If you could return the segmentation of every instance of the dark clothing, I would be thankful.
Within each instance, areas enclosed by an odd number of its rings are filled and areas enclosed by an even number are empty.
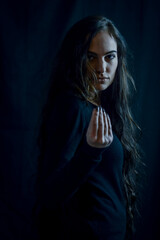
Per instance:
[[[77,240],[83,239],[90,240],[124,240],[126,227],[126,208],[124,198],[122,179],[123,151],[122,145],[114,133],[114,139],[111,145],[106,148],[95,148],[88,145],[86,141],[86,132],[88,127],[92,112],[95,107],[94,105],[79,98],[69,91],[59,95],[56,99],[47,126],[47,138],[41,173],[41,183],[43,183],[41,187],[40,206],[40,229],[41,239],[70,240],[74,239]]]

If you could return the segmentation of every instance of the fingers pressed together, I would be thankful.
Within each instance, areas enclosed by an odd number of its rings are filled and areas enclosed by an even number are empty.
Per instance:
[[[93,110],[90,123],[88,128],[87,135],[88,140],[90,145],[97,147],[105,147],[110,145],[113,140],[113,136],[111,123],[108,113],[107,115],[105,111],[102,107],[98,107]]]

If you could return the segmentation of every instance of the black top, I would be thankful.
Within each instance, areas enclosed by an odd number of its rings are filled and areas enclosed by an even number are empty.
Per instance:
[[[43,239],[68,240],[88,239],[97,240],[121,240],[125,238],[126,222],[126,208],[124,198],[122,179],[123,151],[122,145],[115,134],[112,144],[108,147],[104,148],[95,148],[88,145],[86,141],[86,132],[88,127],[92,112],[95,107],[94,105],[79,98],[70,92],[59,94],[55,101],[47,126],[47,138],[44,157],[41,172],[41,195],[40,200],[41,204],[40,225],[40,234]]]

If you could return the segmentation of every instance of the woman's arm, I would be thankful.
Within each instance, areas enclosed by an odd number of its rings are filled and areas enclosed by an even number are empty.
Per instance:
[[[92,138],[91,134],[92,132],[93,120],[97,121],[97,115],[94,109],[92,116],[90,123],[86,121],[86,111],[84,103],[83,103],[75,97],[69,96],[65,98],[58,98],[56,103],[53,108],[53,113],[48,123],[48,136],[44,160],[43,169],[42,168],[43,174],[41,192],[41,198],[43,205],[47,208],[52,209],[56,208],[57,205],[62,203],[73,196],[73,195],[86,180],[90,174],[101,160],[101,154],[104,150],[105,145],[103,141],[103,145],[99,143],[98,148],[96,146],[96,141],[101,140],[99,139],[91,141],[90,145],[87,143]],[[89,124],[89,127],[87,133],[87,142],[86,140],[86,130]],[[101,130],[99,133],[96,131],[101,137]],[[93,115],[93,114],[95,114],[95,119]]]

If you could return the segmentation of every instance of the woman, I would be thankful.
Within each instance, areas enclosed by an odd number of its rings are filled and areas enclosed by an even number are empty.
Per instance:
[[[126,45],[123,38],[112,22],[104,17],[91,16],[81,20],[72,27],[68,32],[57,55],[53,79],[47,103],[45,107],[43,122],[39,139],[40,139],[41,154],[40,159],[40,182],[41,186],[39,198],[39,228],[41,239],[73,239],[112,240],[131,239],[132,237],[134,204],[135,200],[135,165],[139,158],[135,136],[135,130],[137,127],[131,115],[128,102],[130,94],[130,82],[134,87],[134,82],[127,69],[126,56]]]

